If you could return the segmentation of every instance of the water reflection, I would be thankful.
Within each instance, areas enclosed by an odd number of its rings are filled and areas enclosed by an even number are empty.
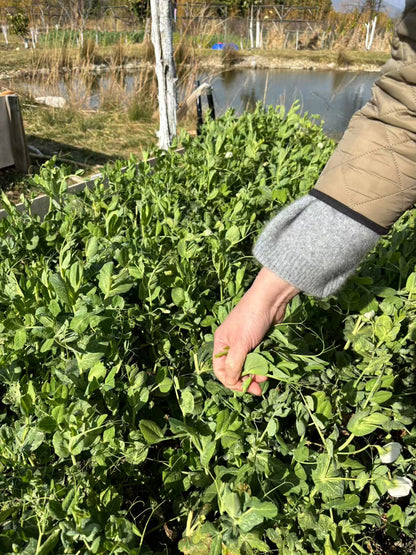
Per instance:
[[[329,134],[335,137],[341,136],[354,112],[361,108],[371,97],[371,88],[378,74],[337,71],[312,71],[244,69],[225,72],[218,76],[201,75],[200,80],[212,82],[216,112],[220,116],[228,107],[233,107],[238,115],[245,110],[253,110],[258,100],[267,105],[283,104],[288,108],[296,100],[300,101],[301,109],[311,114],[319,114],[324,121],[324,127]],[[62,77],[49,88],[47,83],[38,84],[34,82],[17,84],[34,96],[57,95],[62,96],[77,104],[90,109],[97,109],[106,105],[123,92],[127,99],[138,91],[142,91],[143,97],[147,98],[151,90],[149,85],[154,78],[153,74],[144,78],[142,74],[126,74],[119,71],[119,75],[73,74]],[[184,91],[179,91],[179,99],[183,101]]]
[[[338,137],[343,133],[353,113],[362,107],[371,98],[371,88],[378,73],[363,73],[339,71],[256,70],[252,70],[232,70],[214,79],[213,83],[214,97],[219,114],[228,107],[233,107],[238,114],[247,109],[254,109],[256,102],[261,101],[268,105],[284,104],[287,108],[296,100],[300,101],[302,110],[314,114],[318,114],[322,117],[326,131],[333,136]]]

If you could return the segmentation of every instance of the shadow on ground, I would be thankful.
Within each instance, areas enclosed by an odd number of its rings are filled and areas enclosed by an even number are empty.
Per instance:
[[[17,172],[14,167],[0,169],[0,191],[4,191],[12,202],[19,202],[21,194],[28,195],[37,192],[31,180],[30,176],[38,172],[40,166],[53,156],[57,156],[57,163],[62,164],[66,164],[71,167],[74,172],[80,169],[84,171],[86,176],[90,175],[100,170],[104,165],[116,161],[119,157],[83,148],[79,148],[52,140],[39,137],[35,135],[26,135],[31,161],[31,166],[28,175]]]
[[[55,155],[69,163],[73,162],[81,167],[94,167],[98,165],[104,165],[107,163],[117,160],[119,158],[114,155],[110,155],[83,148],[79,148],[63,143],[33,135],[27,135],[26,137],[28,145],[35,148],[45,155],[45,159]],[[32,162],[42,158],[37,158],[32,149],[29,148]]]

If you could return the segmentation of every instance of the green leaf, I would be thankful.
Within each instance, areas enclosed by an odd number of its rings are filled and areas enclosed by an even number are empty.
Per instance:
[[[400,506],[398,505],[392,505],[387,513],[387,518],[388,518],[390,522],[401,522],[403,519],[404,515],[402,510]]]
[[[72,487],[68,492],[62,502],[62,510],[67,514],[76,500],[76,488]]]
[[[390,317],[385,314],[380,315],[382,316],[377,317],[375,323],[374,328],[374,332],[377,337],[380,341],[384,342],[388,340],[393,327],[393,323]]]
[[[48,433],[56,432],[55,431],[57,427],[57,423],[54,418],[50,416],[46,416],[42,418],[41,418],[38,423],[38,428],[42,431]]]
[[[261,514],[254,509],[250,509],[246,511],[236,519],[238,526],[242,532],[249,532],[259,525],[263,522],[264,518]]]
[[[69,448],[68,441],[62,434],[59,430],[54,433],[54,434],[52,442],[56,455],[61,458],[65,458],[69,457],[70,453]]]
[[[241,504],[239,496],[236,492],[233,492],[227,485],[222,496],[221,501],[222,509],[232,518],[237,518],[241,513]]]
[[[208,554],[209,555],[222,555],[222,538],[220,535],[216,535],[213,539],[211,543],[210,550]]]
[[[129,464],[138,465],[142,464],[147,458],[149,449],[145,444],[135,441],[132,446],[128,447],[125,452],[125,456],[126,460]]]
[[[103,379],[104,379],[107,374],[107,370],[103,363],[99,362],[99,363],[95,364],[90,370],[88,374],[88,381],[91,382],[94,378],[99,382]]]
[[[361,411],[353,415],[348,423],[347,428],[350,432],[359,437],[367,435],[373,432],[378,428],[381,428],[386,425],[389,421],[389,417],[379,412],[370,413],[369,409]]]
[[[189,428],[186,424],[186,423],[181,421],[174,418],[169,418],[169,423],[171,430],[173,434],[178,434],[183,433],[186,435],[190,434],[189,433]]]
[[[252,548],[264,553],[270,553],[270,548],[268,544],[264,542],[260,539],[254,534],[249,533],[244,535],[244,539],[250,546]]]
[[[69,281],[74,291],[78,291],[81,285],[83,278],[84,271],[82,263],[78,261],[74,263],[70,266],[69,273]]]
[[[210,441],[205,445],[200,457],[201,463],[204,468],[208,467],[210,461],[214,454],[216,450],[216,442],[214,441]]]
[[[331,402],[327,395],[322,391],[318,391],[311,394],[315,401],[314,405],[315,405],[314,409],[317,414],[329,419],[333,417],[333,412]]]
[[[277,432],[279,428],[279,421],[276,419],[270,419],[268,423],[265,430],[269,437],[273,437]]]
[[[396,290],[390,287],[379,286],[375,286],[372,288],[372,292],[377,296],[383,298],[391,297],[396,295]]]
[[[371,399],[371,403],[378,404],[382,404],[390,400],[393,395],[393,393],[389,391],[385,390],[380,390],[375,393],[374,394]]]
[[[249,353],[246,358],[243,371],[242,376],[250,375],[251,374],[264,376],[268,374],[269,370],[269,363],[267,359],[261,355],[257,353]]]
[[[71,305],[69,294],[69,290],[65,282],[62,278],[60,274],[56,273],[51,276],[49,281],[59,300],[68,305]]]
[[[27,340],[27,336],[25,328],[20,328],[15,332],[13,346],[14,350],[21,350],[25,345]]]
[[[187,388],[181,392],[181,396],[180,405],[182,410],[184,414],[193,414],[195,407],[195,403],[193,394],[190,388]]]
[[[186,291],[179,287],[177,287],[172,289],[171,296],[172,296],[172,300],[176,306],[181,307],[185,304],[187,298]]]
[[[85,249],[85,253],[86,259],[87,261],[97,254],[99,245],[97,237],[93,236],[88,239]]]
[[[339,470],[336,467],[330,455],[326,453],[323,453],[317,457],[317,467],[312,471],[312,475],[317,491],[321,493],[324,501],[328,501],[334,499],[342,497],[344,493],[344,482]]]
[[[0,510],[0,524],[7,520],[10,516],[19,511],[21,507],[19,503],[14,506],[8,507],[2,510]]]
[[[267,501],[260,501],[258,498],[252,497],[248,504],[255,512],[261,516],[266,519],[272,519],[277,516],[278,510],[275,504],[271,502]]]
[[[237,243],[240,239],[240,232],[239,228],[235,225],[232,225],[227,231],[225,237],[226,239],[231,245]]]
[[[45,438],[44,433],[37,429],[33,427],[34,428],[30,428],[28,432],[23,435],[24,439],[22,445],[21,443],[21,448],[22,452],[27,453],[31,453],[35,451],[41,446]],[[23,428],[22,428],[22,430],[28,430]]]
[[[61,530],[59,526],[56,526],[52,531],[49,536],[44,543],[43,543],[37,548],[36,555],[46,555],[52,552],[57,544],[58,543]]]
[[[145,439],[149,444],[153,444],[157,442],[164,437],[163,431],[161,429],[155,422],[148,420],[141,420],[139,423],[139,427]]]
[[[98,284],[100,289],[104,294],[106,298],[110,295],[112,283],[114,264],[113,262],[106,262],[101,269],[98,275]]]
[[[84,432],[71,437],[68,444],[69,451],[71,455],[75,456],[79,455],[83,451],[88,449],[92,442],[91,436],[87,433]]]
[[[27,416],[32,413],[33,403],[32,397],[28,394],[26,394],[22,396],[20,400],[20,404],[22,411],[25,416]]]

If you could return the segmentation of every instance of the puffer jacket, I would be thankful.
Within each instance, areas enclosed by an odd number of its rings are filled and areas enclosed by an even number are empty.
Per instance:
[[[406,8],[398,25],[392,43],[392,57],[383,68],[380,76],[374,85],[372,98],[351,120],[348,128],[324,170],[311,194],[371,229],[379,234],[384,234],[403,212],[412,207],[416,202],[416,0],[407,0]]]

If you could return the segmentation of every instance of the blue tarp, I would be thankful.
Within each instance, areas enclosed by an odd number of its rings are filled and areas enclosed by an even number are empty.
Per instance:
[[[229,48],[237,50],[239,49],[237,45],[233,43],[217,43],[212,46],[213,51],[214,50],[222,50],[226,48]]]

